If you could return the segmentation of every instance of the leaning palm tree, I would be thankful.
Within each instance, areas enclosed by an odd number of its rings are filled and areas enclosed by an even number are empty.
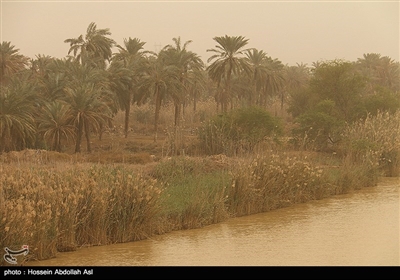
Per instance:
[[[11,45],[11,42],[3,41],[0,45],[0,85],[6,85],[9,79],[15,74],[23,70],[28,66],[29,62],[29,58],[23,55],[19,54],[19,49],[16,49],[14,45]]]
[[[107,36],[112,35],[108,28],[104,29],[97,29],[97,25],[93,22],[88,26],[85,38],[81,35],[77,38],[66,39],[64,42],[70,44],[70,48],[68,54],[72,53],[76,60],[80,61],[83,64],[89,62],[101,63],[103,66],[105,61],[110,61],[112,54],[112,49],[115,44],[115,41]]]
[[[250,69],[248,63],[245,58],[240,56],[250,49],[243,49],[248,43],[248,39],[246,39],[242,36],[226,36],[212,38],[219,44],[215,46],[215,49],[208,49],[207,52],[212,52],[216,53],[209,58],[207,62],[215,61],[207,67],[207,70],[211,79],[218,83],[218,89],[223,80],[225,84],[221,92],[221,105],[223,112],[227,112],[227,105],[231,96],[231,80],[232,74],[238,74],[242,70],[250,73]]]
[[[75,139],[75,126],[72,125],[71,120],[72,115],[68,104],[62,101],[54,101],[43,104],[45,105],[41,109],[38,120],[38,128],[39,132],[43,135],[44,140],[51,144],[51,150],[61,152],[61,144],[63,140],[69,141]]]

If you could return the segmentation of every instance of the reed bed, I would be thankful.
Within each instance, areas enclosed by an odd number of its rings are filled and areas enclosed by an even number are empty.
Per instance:
[[[155,179],[142,176],[123,166],[113,165],[79,164],[61,168],[51,168],[45,165],[27,166],[2,165],[0,177],[0,211],[1,215],[0,224],[0,239],[3,247],[20,247],[20,244],[29,244],[31,257],[37,259],[44,259],[55,256],[56,251],[71,251],[80,246],[91,245],[101,245],[139,240],[151,235],[153,218],[157,212],[157,202],[162,191],[157,185]]]
[[[342,133],[343,141],[340,147],[341,152],[349,157],[352,162],[365,164],[365,161],[371,165],[378,165],[380,170],[384,172],[384,176],[400,176],[400,110],[392,114],[385,112],[379,112],[375,115],[369,114],[366,118],[347,126]]]

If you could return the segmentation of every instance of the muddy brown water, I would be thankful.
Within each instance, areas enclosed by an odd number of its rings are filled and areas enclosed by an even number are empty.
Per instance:
[[[73,252],[59,253],[56,258],[42,261],[34,261],[26,264],[36,266],[400,266],[399,237],[399,216],[400,178],[382,178],[378,186],[359,190],[352,193],[310,202],[255,215],[233,218],[221,223],[207,226],[203,228],[172,232],[145,240],[121,244],[83,248]]]

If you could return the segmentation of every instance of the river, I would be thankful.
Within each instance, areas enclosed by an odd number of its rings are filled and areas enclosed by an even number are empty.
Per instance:
[[[26,264],[34,266],[400,266],[399,204],[400,192],[400,178],[396,178],[382,178],[378,186],[362,189],[349,194],[339,195],[330,198],[299,204],[265,213],[242,217],[232,218],[224,222],[197,229],[177,231],[158,236],[145,240],[121,244],[83,248],[73,252],[59,253],[56,258],[42,261],[33,261]]]

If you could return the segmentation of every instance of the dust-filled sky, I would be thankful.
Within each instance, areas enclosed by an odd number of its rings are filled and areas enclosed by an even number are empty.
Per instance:
[[[137,38],[146,43],[143,48],[152,51],[158,51],[167,44],[173,44],[172,38],[180,37],[182,43],[192,40],[187,49],[196,53],[206,62],[212,53],[205,50],[215,48],[216,42],[212,39],[217,36],[243,36],[249,40],[247,47],[262,50],[273,58],[277,58],[285,64],[305,63],[309,65],[317,61],[339,59],[355,61],[366,53],[377,53],[399,61],[399,1],[192,1],[35,1],[1,0],[1,41],[8,41],[24,55],[34,58],[39,54],[62,58],[68,55],[69,45],[63,40],[85,34],[89,24],[94,21],[99,29],[110,28],[112,39],[122,46],[124,38]]]

